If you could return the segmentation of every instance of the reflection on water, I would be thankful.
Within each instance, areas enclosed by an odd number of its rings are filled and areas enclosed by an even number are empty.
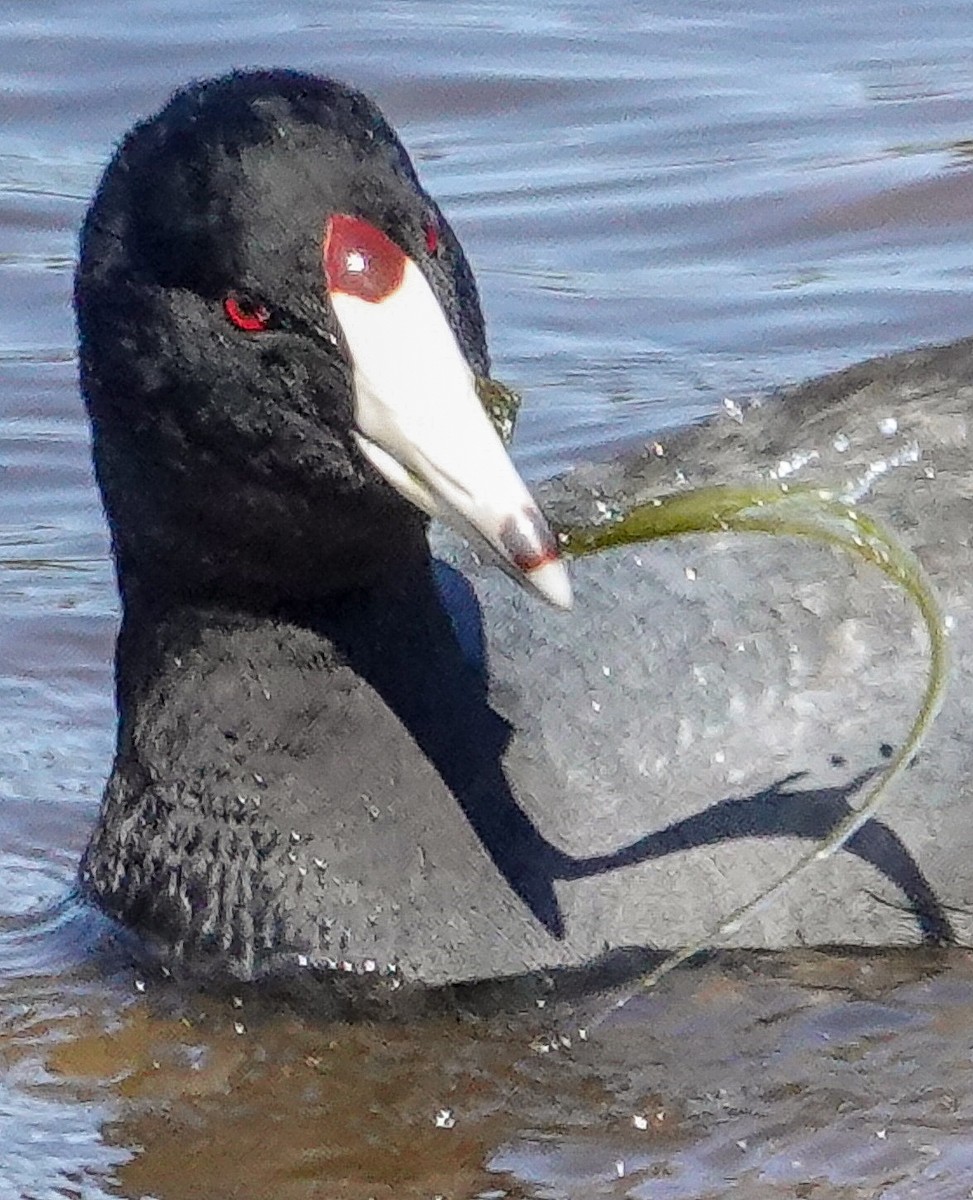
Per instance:
[[[429,1019],[408,1026],[326,1025],[290,1012],[254,1010],[249,1002],[170,996],[165,988],[119,971],[114,988],[68,976],[71,1001],[36,983],[4,991],[4,1091],[0,1092],[4,1145],[24,1152],[45,1175],[44,1188],[19,1154],[1,1176],[7,1195],[63,1195],[69,1179],[86,1198],[121,1193],[169,1200],[236,1195],[292,1200],[322,1194],[353,1198],[610,1195],[692,1200],[715,1196],[958,1197],[972,1178],[970,1055],[953,1053],[973,1037],[973,962],[968,954],[843,957],[808,953],[757,961],[728,957],[669,978],[656,994],[631,1001],[585,1037],[585,1023],[599,1015],[599,1001],[572,1012],[554,1006],[501,1017]]]
[[[576,1012],[534,1007],[526,1014],[354,1028],[177,993],[163,981],[139,978],[98,919],[71,899],[74,871],[110,760],[113,737],[110,660],[115,614],[111,574],[74,377],[69,275],[82,208],[114,139],[182,80],[240,63],[286,63],[334,73],[371,90],[387,109],[464,239],[483,285],[498,373],[527,392],[518,455],[535,477],[716,408],[723,397],[801,377],[885,350],[969,333],[973,15],[966,0],[889,7],[776,0],[604,5],[589,0],[363,3],[345,11],[302,0],[269,7],[134,0],[124,10],[103,0],[35,0],[13,12],[0,35],[6,118],[0,148],[0,1087],[0,1200],[98,1198],[544,1196],[957,1198],[972,1187],[973,968],[967,955],[722,960],[675,976],[580,1037],[607,1002],[589,1000]]]

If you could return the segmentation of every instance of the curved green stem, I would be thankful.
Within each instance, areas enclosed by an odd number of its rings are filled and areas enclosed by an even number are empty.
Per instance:
[[[868,791],[861,806],[847,816],[780,877],[728,914],[720,923],[687,946],[668,955],[659,966],[641,979],[639,987],[650,988],[676,967],[740,928],[743,921],[765,905],[810,864],[835,854],[877,812],[891,784],[917,752],[941,704],[948,679],[947,628],[933,586],[917,558],[878,522],[864,515],[839,494],[819,487],[761,485],[756,487],[712,486],[670,495],[641,506],[609,523],[569,529],[561,536],[566,552],[579,556],[614,547],[692,533],[750,532],[808,538],[831,545],[874,565],[906,592],[921,614],[929,637],[929,663],[925,689],[915,718],[905,740],[876,783]]]

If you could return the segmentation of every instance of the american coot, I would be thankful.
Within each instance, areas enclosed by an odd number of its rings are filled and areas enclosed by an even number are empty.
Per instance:
[[[335,979],[440,985],[608,962],[621,954],[684,944],[778,873],[852,807],[908,729],[921,684],[924,650],[915,615],[882,577],[819,547],[753,536],[695,539],[603,555],[573,567],[574,610],[551,537],[474,397],[473,378],[490,368],[474,280],[459,244],[379,110],[355,90],[301,73],[245,72],[188,86],[122,141],[86,218],[76,285],[82,378],[124,610],[117,648],[118,750],[98,821],[80,871],[84,891],[171,965],[226,980]],[[828,480],[893,523],[935,576],[951,615],[957,680],[927,748],[896,788],[885,815],[742,928],[735,941],[749,946],[973,940],[973,823],[967,811],[970,531],[973,526],[967,435],[973,347],[967,344],[868,364],[677,435],[634,459],[581,470],[540,490],[552,522],[591,521],[685,483],[775,478]],[[447,516],[529,588],[515,588],[453,533],[427,538],[427,513]]]

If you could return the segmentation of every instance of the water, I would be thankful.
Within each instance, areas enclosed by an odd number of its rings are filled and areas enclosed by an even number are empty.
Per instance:
[[[465,243],[483,288],[497,375],[527,393],[516,455],[534,479],[713,411],[723,401],[891,350],[970,333],[973,107],[972,13],[966,0],[903,4],[708,0],[603,3],[422,2],[253,6],[193,0],[23,0],[6,6],[0,49],[5,120],[0,138],[0,1115],[0,1199],[88,1198],[545,1196],[958,1198],[972,1187],[973,965],[966,954],[723,960],[679,975],[578,1039],[599,1005],[463,1023],[429,1021],[416,1028],[326,1027],[301,1017],[177,995],[140,980],[97,919],[70,900],[73,874],[109,763],[113,733],[110,664],[116,603],[75,378],[69,287],[76,226],[113,141],[181,81],[236,65],[285,64],[332,73],[372,92],[394,122]]]

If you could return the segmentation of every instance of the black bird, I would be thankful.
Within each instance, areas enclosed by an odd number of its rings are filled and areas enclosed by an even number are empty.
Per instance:
[[[908,615],[874,617],[888,590],[819,549],[740,538],[615,554],[577,565],[575,612],[555,541],[475,396],[490,363],[473,275],[454,233],[376,105],[347,86],[294,71],[241,72],[189,85],[125,137],[107,169],[84,223],[75,293],[84,391],[123,605],[116,662],[118,753],[80,874],[84,891],[172,968],[227,982],[302,978],[318,986],[434,986],[607,962],[613,954],[679,945],[738,903],[846,813],[881,762],[880,743],[904,736],[922,662]],[[845,482],[864,505],[875,495],[911,531],[949,520],[954,533],[970,505],[956,487],[915,515],[934,460],[951,463],[968,404],[945,386],[917,404],[916,379],[971,378],[969,347],[862,367],[755,410],[741,423],[719,420],[629,462],[584,470],[544,491],[556,521],[593,520],[691,479],[764,477],[779,468]],[[921,815],[903,799],[888,825],[873,821],[844,855],[739,934],[743,945],[944,940],[958,935],[954,912],[973,895],[969,827],[929,857],[949,808]],[[433,558],[427,539],[428,516],[443,517],[527,588],[511,589],[454,538]],[[955,552],[969,560],[968,523]],[[939,767],[924,786],[945,791]]]

